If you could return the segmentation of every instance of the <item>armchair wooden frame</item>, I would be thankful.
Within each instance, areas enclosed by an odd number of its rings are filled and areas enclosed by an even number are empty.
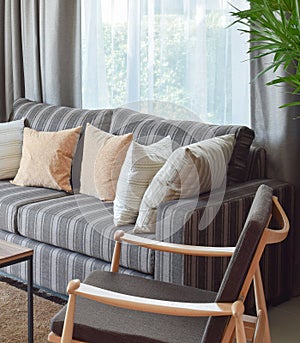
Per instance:
[[[254,343],[271,343],[271,339],[266,304],[259,264],[260,259],[266,245],[282,242],[288,234],[289,228],[289,221],[277,198],[273,195],[273,206],[269,221],[273,215],[281,227],[275,230],[266,227],[259,242],[256,252],[252,260],[249,270],[238,298],[232,303],[190,303],[155,300],[118,293],[95,287],[82,283],[78,280],[71,280],[67,289],[69,297],[62,335],[62,338],[51,332],[48,337],[49,342],[80,343],[80,341],[72,340],[76,295],[114,306],[134,310],[178,316],[231,316],[222,339],[221,343],[232,343],[236,337],[237,343],[244,343],[248,340]],[[121,248],[122,242],[138,245],[151,249],[166,252],[190,255],[211,257],[230,256],[234,253],[235,247],[206,247],[167,243],[152,240],[125,233],[120,230],[115,233],[115,245],[111,267],[111,272],[118,272]],[[244,301],[253,280],[254,286],[257,316],[244,316]]]

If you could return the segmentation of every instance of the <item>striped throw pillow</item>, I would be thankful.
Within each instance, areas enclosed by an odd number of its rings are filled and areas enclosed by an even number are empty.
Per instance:
[[[135,233],[155,233],[156,223],[156,215],[157,207],[162,203],[171,200],[196,196],[214,189],[220,188],[226,179],[228,165],[234,147],[235,139],[233,134],[216,137],[195,143],[175,150],[164,165],[155,176],[147,189],[141,203],[139,213],[134,230]]]
[[[114,201],[114,224],[118,226],[135,223],[139,210],[140,204],[144,194],[152,179],[158,171],[164,164],[168,158],[172,153],[172,142],[169,135],[156,143],[146,146],[133,141],[128,149],[126,157],[119,176],[116,192],[116,197]]]
[[[24,123],[24,119],[14,121],[0,124],[0,179],[9,179],[15,177],[16,174],[19,168],[21,158]]]

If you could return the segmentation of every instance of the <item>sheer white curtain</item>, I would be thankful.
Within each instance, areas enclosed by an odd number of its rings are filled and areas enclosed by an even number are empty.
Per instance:
[[[89,108],[126,106],[140,109],[155,112],[156,104],[171,104],[172,110],[166,111],[165,116],[181,119],[195,119],[217,123],[237,123],[249,124],[249,63],[245,62],[247,49],[246,38],[241,36],[236,27],[226,28],[233,21],[229,13],[231,8],[227,0],[84,0],[82,4],[82,59],[83,107]],[[237,6],[245,6],[246,1],[236,0]],[[183,110],[174,111],[175,106]]]

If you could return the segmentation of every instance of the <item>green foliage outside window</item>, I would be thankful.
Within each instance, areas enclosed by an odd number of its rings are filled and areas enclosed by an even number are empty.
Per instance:
[[[145,14],[141,27],[140,64],[139,72],[140,76],[140,100],[155,100],[171,102],[189,109],[200,115],[203,120],[216,122],[231,121],[231,69],[230,64],[224,64],[225,59],[230,60],[230,52],[226,50],[227,42],[226,23],[222,22],[222,13],[214,12],[207,15],[205,21],[202,25],[206,25],[204,42],[197,41],[196,30],[201,30],[196,19],[191,19],[187,28],[183,16],[176,14],[155,15],[155,30],[153,34],[154,38],[153,65],[149,71],[148,38],[148,18]],[[112,25],[104,22],[103,27],[106,73],[109,90],[110,103],[113,108],[126,103],[127,79],[127,23],[120,23]],[[196,61],[196,63],[206,63],[204,74],[194,75],[195,84],[201,85],[196,89],[188,84],[185,76],[189,67],[190,59],[195,49],[200,49],[199,54],[203,61]],[[153,70],[153,94],[149,88],[149,78]],[[206,104],[205,108],[199,114],[199,105]],[[189,40],[185,40],[186,30],[189,30]],[[163,30],[160,30],[160,25],[163,25]],[[224,51],[221,56],[219,50]],[[190,73],[194,72],[191,68]],[[205,85],[202,89],[201,84]]]

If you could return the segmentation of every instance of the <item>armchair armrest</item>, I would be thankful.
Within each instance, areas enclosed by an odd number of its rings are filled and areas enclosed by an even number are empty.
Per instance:
[[[233,314],[232,309],[233,303],[200,303],[178,302],[154,299],[129,295],[112,291],[82,283],[78,280],[73,280],[69,282],[68,289],[68,293],[80,296],[109,305],[133,310],[177,316],[188,316],[192,317],[201,316],[227,316]]]
[[[117,230],[115,234],[115,241],[122,241],[127,243],[141,246],[155,250],[166,252],[196,256],[226,257],[230,257],[234,253],[235,247],[217,247],[197,246],[182,244],[177,244],[158,241],[129,234],[121,230]]]

